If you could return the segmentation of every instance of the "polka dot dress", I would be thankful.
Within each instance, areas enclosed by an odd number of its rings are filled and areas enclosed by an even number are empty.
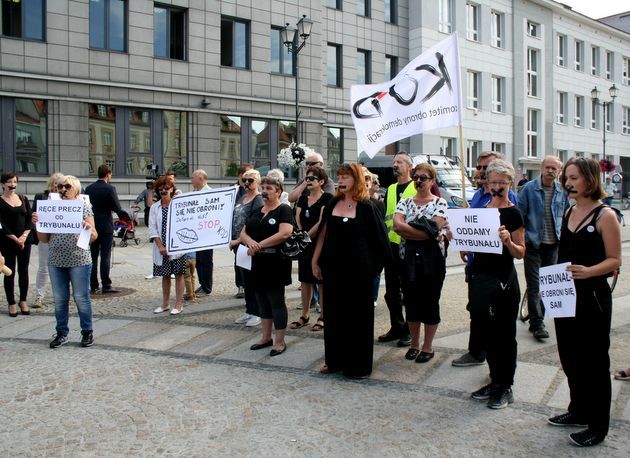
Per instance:
[[[186,269],[186,261],[185,256],[172,260],[167,256],[163,256],[162,262],[161,266],[153,264],[153,276],[169,276],[172,274],[183,274]],[[168,213],[168,207],[161,208],[162,212],[161,241],[166,246],[166,237]]]

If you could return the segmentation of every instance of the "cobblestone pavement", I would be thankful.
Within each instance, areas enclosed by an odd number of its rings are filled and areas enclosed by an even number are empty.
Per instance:
[[[151,313],[160,302],[160,279],[144,280],[150,269],[150,244],[114,249],[113,285],[128,288],[125,295],[94,296],[96,345],[81,349],[77,315],[71,319],[71,343],[54,351],[46,346],[54,330],[54,318],[50,304],[27,317],[9,318],[5,312],[0,317],[0,456],[144,456],[169,455],[220,456],[347,456],[352,454],[370,456],[537,456],[628,456],[630,429],[630,383],[613,381],[612,431],[603,445],[587,451],[568,444],[569,430],[546,425],[545,418],[565,410],[568,400],[566,381],[558,363],[552,324],[547,325],[553,337],[543,344],[530,337],[525,324],[518,324],[519,356],[514,392],[517,401],[506,409],[496,412],[469,398],[469,393],[487,381],[487,366],[452,368],[451,360],[465,351],[468,336],[463,269],[455,253],[450,256],[442,303],[442,322],[435,341],[436,357],[423,366],[403,360],[404,350],[388,344],[376,344],[374,372],[369,380],[350,381],[338,376],[321,376],[317,371],[323,360],[323,336],[307,328],[287,332],[288,352],[272,359],[265,351],[250,352],[249,347],[258,337],[259,329],[234,325],[233,320],[243,312],[242,300],[234,298],[232,256],[225,250],[216,250],[213,295],[187,305],[179,317]],[[624,272],[615,292],[611,356],[613,369],[630,365],[630,285]],[[381,296],[376,312],[376,333],[388,329],[388,314]],[[295,284],[287,288],[291,320],[298,318],[299,293]],[[37,265],[35,248],[30,271]]]

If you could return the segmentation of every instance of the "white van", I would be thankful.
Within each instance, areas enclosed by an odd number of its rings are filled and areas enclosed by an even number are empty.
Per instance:
[[[462,180],[460,167],[451,160],[445,156],[433,155],[412,155],[414,168],[419,163],[429,162],[436,168],[436,182],[440,190],[441,195],[447,202],[449,207],[463,207],[462,192]],[[466,198],[469,206],[476,191],[467,176],[465,176]]]

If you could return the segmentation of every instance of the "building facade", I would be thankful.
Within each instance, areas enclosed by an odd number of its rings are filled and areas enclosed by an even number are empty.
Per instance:
[[[380,154],[392,154],[401,148],[416,153],[458,156],[462,145],[469,164],[474,164],[478,152],[491,149],[503,152],[520,170],[533,172],[544,154],[558,154],[564,159],[577,154],[602,158],[602,129],[606,127],[606,155],[630,171],[630,123],[630,34],[579,14],[552,0],[441,0],[431,1],[391,0],[163,0],[36,0],[25,2],[2,0],[0,48],[0,169],[17,171],[29,195],[40,191],[47,175],[56,171],[79,176],[83,182],[94,181],[97,167],[104,163],[114,168],[114,182],[125,201],[143,189],[148,166],[176,170],[183,188],[189,187],[186,178],[196,167],[205,169],[214,185],[233,183],[239,162],[250,162],[263,171],[277,166],[276,153],[296,138],[323,154],[330,169],[342,161],[363,159],[352,125],[349,108],[349,86],[390,80],[411,58],[454,32],[459,33],[465,122],[463,143],[456,128],[440,129],[399,142]],[[313,21],[312,33],[296,59],[281,42],[280,31],[286,23],[295,24],[303,14]],[[614,83],[620,94],[606,109],[605,120],[601,101],[608,101],[608,88]],[[296,131],[295,86],[298,79],[300,123]],[[601,92],[600,102],[593,105],[590,94],[595,85]],[[291,181],[295,171],[285,170]]]

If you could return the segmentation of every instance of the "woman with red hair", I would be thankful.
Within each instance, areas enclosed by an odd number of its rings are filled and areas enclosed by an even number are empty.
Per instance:
[[[323,281],[326,307],[326,325],[324,329],[325,353],[325,365],[319,370],[323,373],[342,372],[346,377],[361,378],[369,376],[372,371],[374,328],[374,311],[372,291],[374,278],[380,272],[391,253],[385,227],[369,197],[361,166],[357,164],[343,164],[337,169],[338,187],[336,195],[325,208],[320,226],[312,261],[312,269],[315,277]]]

